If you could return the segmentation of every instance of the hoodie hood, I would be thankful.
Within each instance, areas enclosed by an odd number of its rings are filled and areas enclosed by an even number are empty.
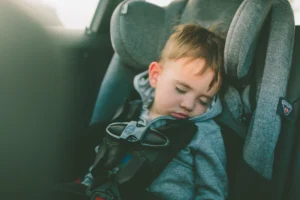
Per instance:
[[[135,76],[134,81],[134,86],[136,90],[139,94],[143,102],[143,108],[146,109],[153,102],[154,98],[155,89],[151,87],[150,82],[149,84],[148,70],[147,70]],[[216,95],[213,100],[211,105],[207,110],[206,112],[201,115],[200,115],[189,119],[195,122],[198,122],[210,119],[220,114],[222,110],[222,107],[221,102],[218,96],[219,95]]]

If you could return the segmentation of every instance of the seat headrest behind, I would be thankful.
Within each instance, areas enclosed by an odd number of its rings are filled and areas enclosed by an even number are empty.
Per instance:
[[[209,28],[215,25],[222,25],[222,28],[226,34],[231,21],[242,0],[227,1],[221,0],[176,0],[166,7],[160,7],[144,1],[132,0],[122,2],[116,9],[113,14],[111,21],[111,37],[114,50],[124,61],[132,67],[145,70],[148,65],[154,60],[158,60],[160,53],[172,31],[173,27],[179,24],[196,23],[205,28]]]
[[[139,1],[123,1],[115,10],[112,17],[111,22],[111,38],[113,47],[116,53],[128,64],[133,67],[138,68],[147,66],[150,62],[157,59],[159,55],[161,44],[164,39],[162,35],[167,27],[167,24],[165,24],[165,12],[164,8],[157,6],[147,2]]]

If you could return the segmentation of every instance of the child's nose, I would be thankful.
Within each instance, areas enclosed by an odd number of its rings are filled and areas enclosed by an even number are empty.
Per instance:
[[[186,111],[190,112],[194,109],[195,101],[191,98],[184,98],[182,101],[180,106],[186,110]]]

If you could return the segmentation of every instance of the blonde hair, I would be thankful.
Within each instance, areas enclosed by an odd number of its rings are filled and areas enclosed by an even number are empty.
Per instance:
[[[189,58],[193,60],[201,58],[206,60],[206,67],[212,68],[215,73],[215,75],[212,81],[209,86],[209,89],[218,81],[219,77],[223,77],[223,70],[224,60],[223,62],[224,52],[225,40],[221,37],[217,35],[213,32],[198,25],[194,24],[186,24],[175,26],[173,34],[169,38],[162,52],[160,57],[159,62],[162,63],[169,60],[176,60],[182,58]]]

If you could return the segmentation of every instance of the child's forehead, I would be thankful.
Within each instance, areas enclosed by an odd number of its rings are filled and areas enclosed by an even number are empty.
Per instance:
[[[203,84],[203,82],[208,83],[210,84],[213,80],[216,74],[212,67],[208,66],[206,61],[204,58],[196,59],[183,58],[175,60],[170,60],[163,65],[163,67],[166,67],[167,71],[169,77],[171,77],[170,82],[172,79],[173,83],[175,80],[189,84],[190,83]],[[214,87],[219,87],[220,79],[218,79],[217,84],[213,84]]]
[[[169,60],[164,63],[165,66],[169,68],[169,70],[175,70],[181,73],[185,74],[189,76],[199,76],[203,75],[206,71],[210,69],[213,70],[207,64],[206,60],[203,58],[196,58],[184,57],[174,60]]]

